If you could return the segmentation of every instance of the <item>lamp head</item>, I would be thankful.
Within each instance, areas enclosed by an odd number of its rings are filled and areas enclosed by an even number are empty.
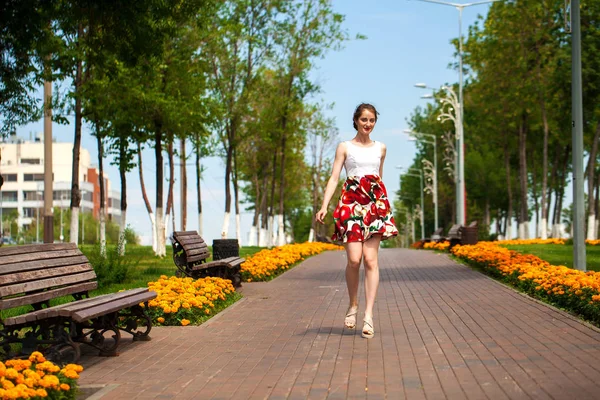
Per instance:
[[[418,83],[414,85],[415,87],[420,88],[425,88],[428,86],[424,83]]]
[[[434,98],[433,94],[424,94],[426,95],[422,95],[421,98],[424,99],[432,99]]]

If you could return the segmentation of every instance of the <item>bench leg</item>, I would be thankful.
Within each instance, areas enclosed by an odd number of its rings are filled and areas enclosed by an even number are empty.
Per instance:
[[[117,356],[117,350],[121,337],[119,328],[117,326],[118,313],[114,312],[76,325],[76,330],[79,334],[73,339],[79,343],[83,343],[98,349],[100,356]],[[112,335],[107,336],[107,333]]]
[[[134,341],[147,341],[151,340],[149,335],[152,325],[152,321],[146,311],[148,307],[148,302],[144,302],[145,306],[144,308],[138,305],[129,308],[120,312],[118,328],[132,335]]]

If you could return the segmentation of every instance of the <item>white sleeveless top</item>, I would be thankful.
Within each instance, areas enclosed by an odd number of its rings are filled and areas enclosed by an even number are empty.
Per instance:
[[[374,140],[374,144],[369,147],[361,147],[354,144],[350,141],[346,141],[347,149],[347,153],[344,165],[348,177],[352,176],[361,177],[367,175],[379,175],[382,150],[382,143]]]

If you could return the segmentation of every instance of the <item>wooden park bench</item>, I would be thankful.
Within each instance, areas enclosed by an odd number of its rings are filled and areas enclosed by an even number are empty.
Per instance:
[[[180,276],[186,276],[197,279],[209,276],[225,278],[231,280],[234,287],[239,287],[241,284],[241,264],[246,260],[238,256],[233,256],[208,262],[206,261],[210,256],[208,246],[200,235],[195,231],[181,231],[174,232],[171,238],[173,249],[173,256],[174,262],[177,267]]]
[[[27,355],[36,350],[42,351],[48,359],[58,362],[75,362],[80,356],[80,344],[84,343],[98,349],[101,355],[108,356],[116,355],[121,336],[120,330],[133,335],[133,340],[150,340],[151,320],[146,311],[148,301],[156,297],[156,293],[144,288],[134,289],[90,298],[88,292],[98,287],[96,273],[85,256],[74,243],[49,244],[16,246],[0,248],[0,310],[3,315],[0,331],[0,347],[3,351],[2,357],[9,358],[17,355]],[[51,307],[49,301],[71,295],[75,300]],[[145,304],[146,308],[140,307],[141,302]]]
[[[426,242],[438,242],[444,240],[443,233],[443,228],[438,228],[432,233],[431,237],[426,239]]]
[[[476,244],[478,240],[477,239],[478,228],[477,225],[477,221],[473,221],[466,227],[456,224],[452,226],[448,233],[447,239],[450,243],[450,248],[458,244],[464,245],[467,244]]]

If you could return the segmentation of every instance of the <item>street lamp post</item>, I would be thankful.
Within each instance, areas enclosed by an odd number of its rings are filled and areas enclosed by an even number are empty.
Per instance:
[[[433,184],[431,188],[426,187],[425,190],[429,190],[433,196],[434,210],[434,231],[439,227],[438,222],[438,191],[437,168],[437,139],[436,135],[412,131],[412,130],[407,129],[403,131],[419,140],[421,142],[433,145],[434,153],[434,159],[433,166],[429,165],[432,164],[427,160],[423,160],[424,168],[426,172],[426,176],[429,173]],[[433,141],[422,140],[422,137],[429,137],[433,138]]]
[[[419,1],[444,5],[456,8],[459,12],[459,85],[458,108],[457,116],[460,122],[457,126],[457,163],[457,223],[464,226],[466,221],[465,212],[465,197],[464,174],[464,143],[463,120],[464,114],[463,91],[463,51],[462,28],[462,16],[464,8],[477,5],[487,4],[503,0],[485,0],[462,4],[437,0],[417,0]]]
[[[464,163],[464,157],[462,157],[465,147],[461,145],[460,136],[463,129],[462,113],[458,112],[462,107],[456,94],[451,87],[445,85],[441,87],[446,93],[446,96],[440,100],[442,104],[442,108],[438,120],[443,123],[447,121],[453,121],[455,128],[456,144],[454,152],[454,179],[456,190],[456,223],[464,226],[466,219],[466,215],[464,176]],[[417,83],[414,87],[436,90],[435,88],[430,87],[423,83]],[[421,98],[433,98],[433,95],[426,95]],[[462,177],[460,172],[462,167],[463,172]]]
[[[64,239],[63,228],[63,206],[64,208],[63,202],[66,198],[67,197],[63,194],[61,194],[60,200],[61,198],[60,209],[60,236],[59,238],[62,243]]]
[[[409,172],[411,170],[419,172],[419,174],[410,173],[408,172],[403,175],[418,177],[420,178],[420,186],[421,208],[420,220],[421,228],[421,238],[425,240],[424,227],[424,201],[423,178],[423,174],[421,170],[414,168],[408,168]],[[405,169],[403,167],[399,165],[395,167],[400,170],[401,170]]]
[[[38,202],[39,202],[42,197],[42,193],[44,193],[40,191],[36,191],[37,198],[36,199],[36,243],[39,243],[39,212],[40,206]]]

